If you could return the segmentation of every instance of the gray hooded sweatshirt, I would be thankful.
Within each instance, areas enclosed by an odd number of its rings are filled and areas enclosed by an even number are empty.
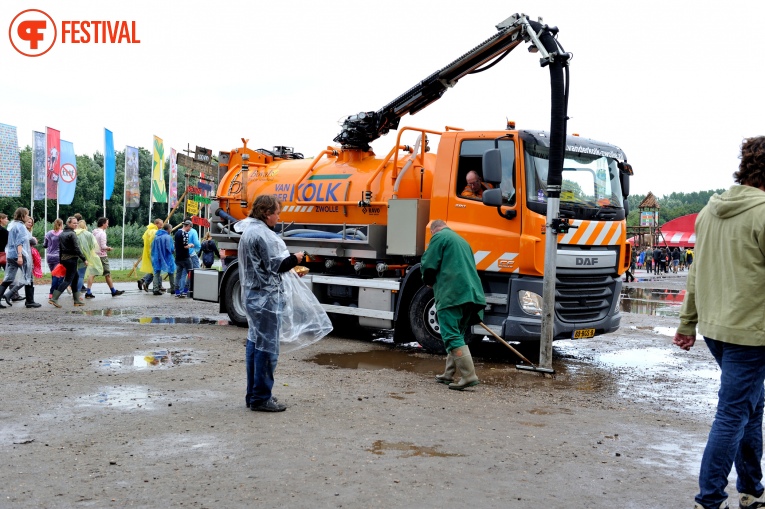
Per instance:
[[[680,313],[681,326],[677,329],[680,334],[695,335],[697,326],[699,333],[705,337],[728,343],[751,346],[765,346],[765,191],[747,185],[735,185],[721,195],[714,194],[699,214],[695,223],[696,240],[694,262],[688,274],[686,295]]]

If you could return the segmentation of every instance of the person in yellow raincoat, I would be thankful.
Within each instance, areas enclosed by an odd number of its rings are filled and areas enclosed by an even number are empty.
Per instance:
[[[148,292],[149,285],[153,283],[154,270],[151,258],[151,246],[158,230],[162,229],[164,225],[164,221],[160,218],[156,218],[153,223],[148,225],[142,237],[144,243],[141,263],[139,268],[140,272],[144,272],[146,274],[137,280],[138,289]]]
[[[99,247],[95,238],[87,228],[87,224],[84,220],[80,220],[75,231],[80,249],[87,261],[87,267],[81,260],[78,264],[79,283],[80,287],[76,292],[81,292],[84,286],[85,280],[91,276],[99,276],[103,274],[103,266],[98,255]]]

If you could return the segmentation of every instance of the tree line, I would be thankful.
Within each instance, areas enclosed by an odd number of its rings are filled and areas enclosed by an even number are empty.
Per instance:
[[[702,191],[689,193],[675,192],[661,198],[657,197],[657,202],[659,205],[659,226],[679,217],[690,214],[697,213],[706,205],[710,197],[714,194],[722,194],[726,189],[718,189],[716,190]],[[645,199],[647,195],[633,195],[628,197],[629,208],[630,212],[627,219],[627,227],[638,226],[640,210],[638,208],[641,202]]]

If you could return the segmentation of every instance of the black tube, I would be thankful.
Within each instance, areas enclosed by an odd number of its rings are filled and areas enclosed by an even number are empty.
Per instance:
[[[238,220],[229,214],[225,212],[222,208],[218,208],[215,213],[215,215],[219,216],[220,218],[232,223],[236,223]]]
[[[566,136],[567,105],[566,90],[567,85],[564,79],[564,68],[567,56],[558,51],[558,46],[552,34],[538,22],[530,21],[531,28],[537,33],[542,31],[538,38],[549,54],[557,53],[553,61],[549,63],[551,86],[551,113],[549,165],[547,183],[548,188],[547,192],[548,198],[559,198],[562,181],[562,170],[565,150]]]

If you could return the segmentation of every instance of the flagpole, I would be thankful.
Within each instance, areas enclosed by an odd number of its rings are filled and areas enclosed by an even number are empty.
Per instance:
[[[104,133],[104,148],[103,171],[103,213],[103,217],[106,217],[106,171],[107,162],[106,164],[107,151],[106,128],[104,128],[105,132]]]
[[[44,214],[45,232],[47,235],[47,216],[48,194],[47,190],[48,188],[47,161],[47,127],[46,132],[44,148],[44,155],[43,159],[44,165],[44,186],[45,190],[44,207]],[[46,258],[47,256],[47,248],[46,250]]]
[[[32,174],[30,190],[30,216],[34,218],[34,197],[35,183],[34,160],[34,156],[35,152],[34,148],[36,144],[34,142],[36,139],[35,135],[35,131],[33,129],[33,140],[32,163],[32,169],[31,174]],[[46,231],[44,226],[44,232]]]
[[[122,246],[121,250],[122,254],[121,261],[121,269],[125,270],[124,269],[124,240],[125,234],[124,230],[125,228],[126,206],[126,196],[127,166],[127,145],[124,151],[123,175],[123,206],[122,239]]]

